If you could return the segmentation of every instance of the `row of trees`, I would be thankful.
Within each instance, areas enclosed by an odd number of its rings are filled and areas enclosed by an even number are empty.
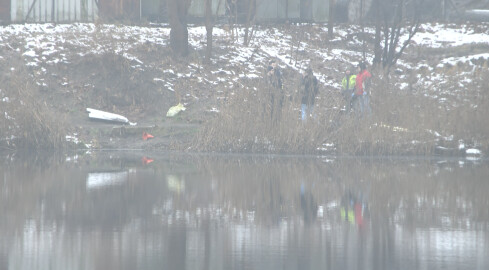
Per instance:
[[[424,0],[373,0],[371,11],[374,15],[372,20],[375,25],[374,56],[373,64],[381,66],[388,73],[390,69],[394,66],[418,30],[420,25],[420,20],[419,16]],[[188,54],[188,41],[187,18],[188,10],[192,0],[167,0],[167,5],[171,29],[170,38],[171,47],[177,55],[184,56]],[[212,54],[212,33],[218,11],[222,5],[226,5],[226,9],[232,9],[231,5],[236,5],[237,0],[220,0],[216,9],[212,10],[212,0],[205,0],[205,23],[207,35],[206,62],[209,62]],[[246,26],[245,30],[244,45],[248,45],[253,32],[251,27],[255,22],[256,0],[247,0]],[[331,38],[333,35],[333,13],[336,0],[329,0],[330,6],[330,20],[328,24],[328,33]],[[360,8],[362,29],[366,21],[365,19],[367,12],[361,4]],[[362,38],[366,43],[366,37],[363,30]],[[407,39],[400,40],[407,32]]]
[[[167,6],[171,30],[170,35],[170,45],[173,51],[178,55],[183,56],[187,55],[189,50],[188,41],[187,19],[188,11],[192,0],[167,0]],[[206,62],[210,61],[212,50],[212,34],[216,16],[222,5],[226,5],[226,9],[230,13],[235,13],[234,16],[237,17],[237,0],[219,0],[216,10],[212,10],[212,0],[205,0],[205,24],[207,35]],[[245,33],[244,44],[248,45],[250,39],[253,33],[250,29],[255,20],[256,0],[247,0],[246,28]]]

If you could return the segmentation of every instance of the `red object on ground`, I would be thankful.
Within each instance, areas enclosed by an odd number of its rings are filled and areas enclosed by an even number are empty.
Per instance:
[[[155,160],[145,157],[143,157],[142,160],[143,164],[145,164],[145,165],[150,163],[154,161]]]
[[[154,136],[146,132],[143,132],[142,138],[144,139],[142,140],[147,140],[153,138],[154,138]]]

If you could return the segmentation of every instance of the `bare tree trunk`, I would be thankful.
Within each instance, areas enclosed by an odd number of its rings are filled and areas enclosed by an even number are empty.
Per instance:
[[[205,7],[205,22],[207,43],[206,47],[205,62],[209,64],[212,56],[213,38],[213,29],[215,21],[215,16],[213,15],[218,16],[222,1],[223,0],[219,0],[215,13],[213,13],[212,8],[212,0],[206,0]]]
[[[334,13],[334,9],[336,2],[335,0],[329,0],[329,4],[328,27],[328,38],[331,39],[333,38],[333,33],[334,17],[333,19]]]
[[[381,8],[380,4],[380,0],[374,0],[373,7],[375,11],[375,28],[374,49],[374,55],[373,64],[376,65],[380,63],[381,61],[382,56],[381,39],[381,33],[382,27],[381,22],[382,20],[380,16],[381,12],[380,11]]]
[[[214,21],[213,23],[212,6],[212,0],[206,0],[205,7],[205,19],[206,35],[207,39],[206,48],[205,61],[206,63],[210,63],[211,56],[212,52],[212,41],[213,43],[212,37],[213,27]]]
[[[285,3],[285,17],[287,21],[289,18],[289,1],[287,0]]]
[[[167,7],[170,25],[171,29],[170,34],[170,45],[175,53],[181,56],[186,56],[188,53],[188,32],[186,19],[191,0],[167,0]]]
[[[54,24],[55,22],[55,0],[52,0],[52,4],[51,15],[51,19]]]
[[[239,37],[238,30],[236,26],[238,25],[238,9],[237,0],[234,6],[234,20],[233,35],[233,39],[235,39],[237,43],[239,39]]]
[[[255,6],[256,0],[248,0],[248,8],[246,25],[245,30],[245,34],[243,44],[246,46],[248,46],[251,39],[250,31],[250,27],[254,24],[255,12]],[[252,30],[251,33],[253,32]]]
[[[363,62],[366,58],[366,45],[365,40],[366,36],[365,34],[364,15],[364,0],[361,0],[360,9],[360,22],[362,30],[362,60]]]

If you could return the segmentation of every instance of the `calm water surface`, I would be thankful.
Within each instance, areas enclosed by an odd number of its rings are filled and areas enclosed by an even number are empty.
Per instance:
[[[147,156],[117,152],[58,158],[8,156],[0,160],[0,269],[44,269],[48,270],[103,269],[370,269],[489,269],[489,168],[487,160],[391,159],[352,159],[238,156],[197,156],[166,154]]]

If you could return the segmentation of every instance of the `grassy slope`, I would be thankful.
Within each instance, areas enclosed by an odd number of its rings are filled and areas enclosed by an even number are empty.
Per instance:
[[[359,27],[343,25],[335,28],[336,38],[327,40],[325,28],[318,25],[260,27],[249,48],[243,47],[227,30],[215,29],[214,58],[210,65],[204,65],[202,59],[204,50],[202,28],[190,28],[191,55],[184,59],[174,59],[168,48],[168,29],[87,24],[56,26],[43,25],[21,29],[20,33],[5,29],[0,48],[3,56],[0,60],[2,98],[9,97],[12,108],[23,99],[17,87],[9,84],[14,77],[18,79],[37,103],[42,105],[42,116],[53,114],[63,122],[57,123],[68,133],[76,133],[79,139],[96,147],[110,147],[160,149],[174,148],[192,141],[194,149],[225,151],[245,151],[314,152],[320,149],[345,153],[431,153],[436,145],[447,145],[453,149],[461,139],[469,146],[487,148],[487,100],[483,82],[487,79],[487,58],[454,64],[444,63],[444,59],[476,54],[485,50],[482,45],[465,45],[448,48],[435,48],[413,44],[389,79],[383,77],[381,71],[374,71],[376,88],[372,95],[373,117],[359,124],[342,116],[340,110],[343,104],[338,88],[343,70],[350,67],[360,59],[363,47],[357,35]],[[267,99],[259,95],[266,88],[261,79],[267,60],[278,57],[285,76],[285,91],[290,102],[279,125],[271,129],[268,123],[255,124]],[[298,126],[296,97],[301,70],[308,65],[312,66],[321,83],[318,105],[320,123],[303,128]],[[92,107],[124,115],[134,122],[138,122],[139,129],[113,130],[111,125],[87,121],[85,107]],[[2,137],[25,133],[26,126],[15,127],[11,119],[3,118]],[[166,110],[180,100],[189,108],[186,112],[175,119],[165,119]],[[155,133],[157,139],[147,142],[141,141],[139,133],[145,130]],[[200,123],[206,123],[197,140],[193,140]],[[225,128],[217,126],[213,120],[217,114],[217,123],[227,123]],[[241,101],[256,98],[250,107]],[[486,30],[471,26],[472,30],[488,34]],[[367,52],[372,51],[371,44],[366,42]],[[58,139],[58,133],[44,134]]]

